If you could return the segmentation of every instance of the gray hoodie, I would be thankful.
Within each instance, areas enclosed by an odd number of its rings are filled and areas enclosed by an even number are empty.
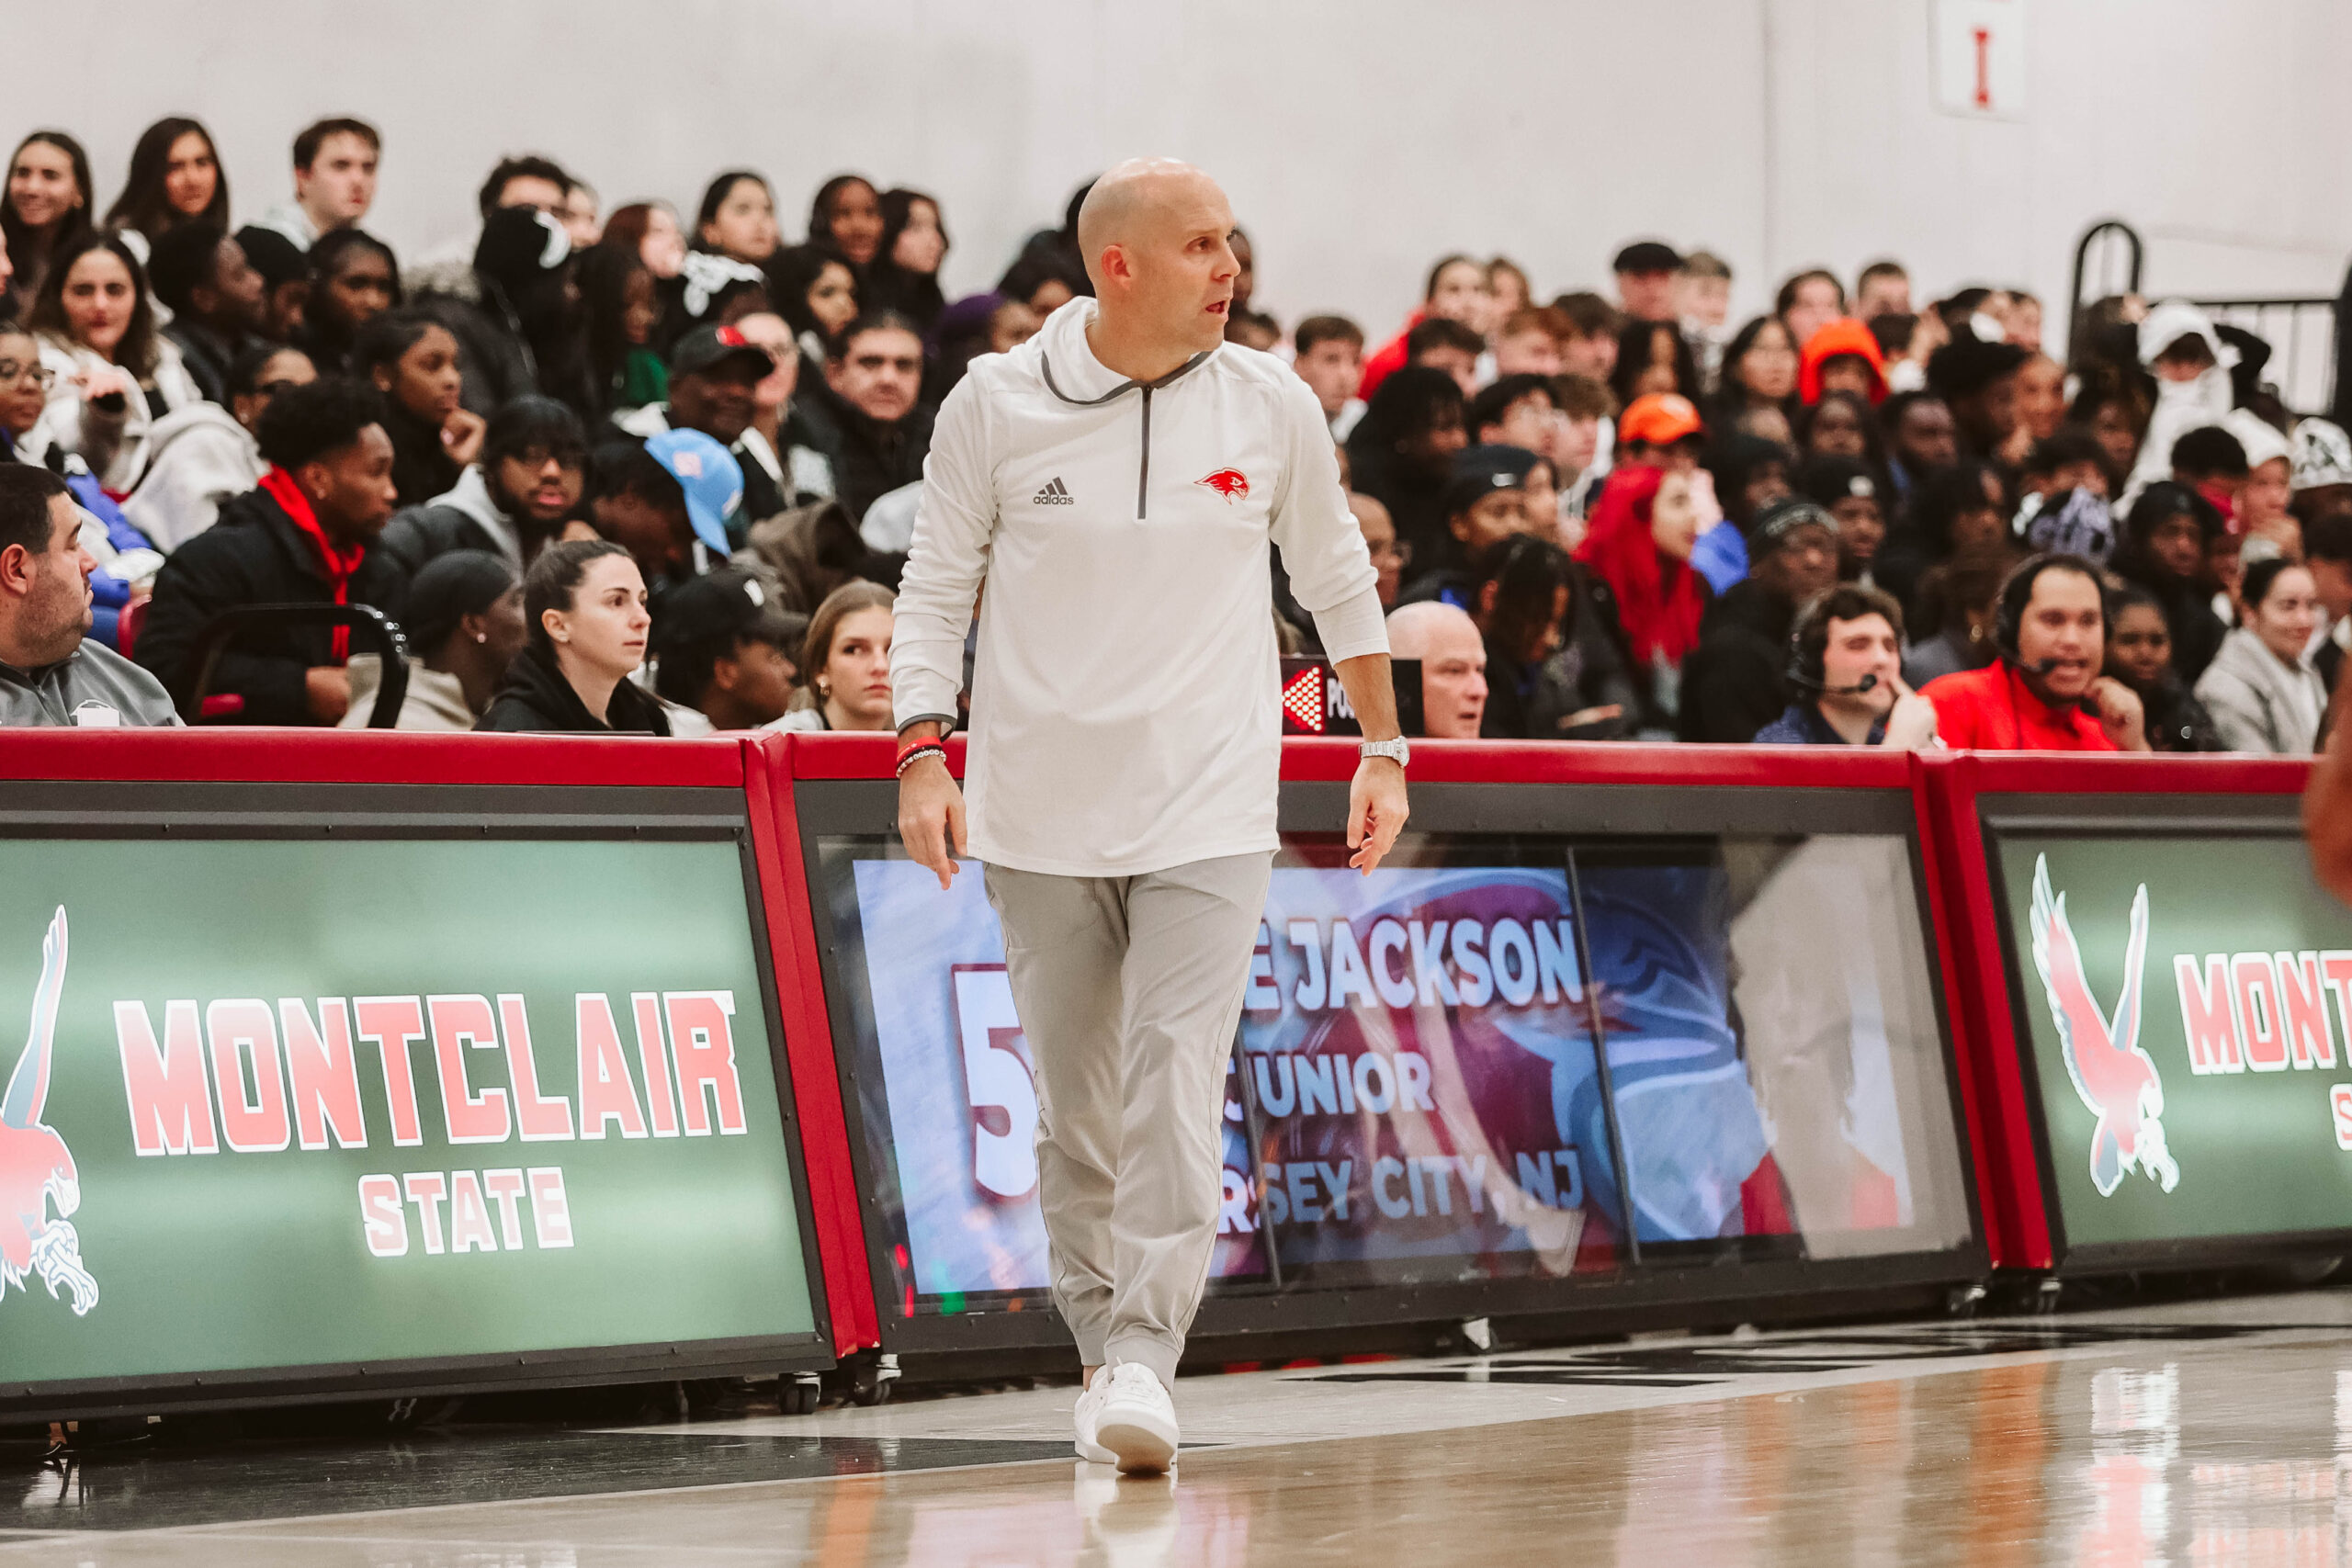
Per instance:
[[[475,520],[497,542],[500,552],[518,572],[522,570],[521,540],[514,520],[501,510],[489,492],[480,464],[467,466],[453,488],[425,503],[430,506],[446,506],[462,512]]]
[[[0,662],[0,727],[130,728],[179,726],[181,722],[164,686],[153,674],[99,643],[85,639],[74,654],[58,662],[29,671]]]
[[[2221,736],[2232,750],[2276,755],[2310,755],[2315,750],[2318,732],[2327,702],[2324,683],[2307,652],[2292,668],[2281,662],[2249,628],[2240,627],[2225,636],[2212,661],[2196,683],[2195,694],[2207,707]]]

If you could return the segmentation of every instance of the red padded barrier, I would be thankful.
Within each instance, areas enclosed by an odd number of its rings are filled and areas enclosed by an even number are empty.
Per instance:
[[[1976,930],[1959,917],[1951,902],[1961,879],[1940,835],[1933,830],[1935,793],[1949,773],[1943,760],[1915,752],[1910,757],[1915,817],[1919,824],[1925,896],[1929,908],[1948,1024],[1953,1040],[1964,1132],[1976,1180],[1980,1222],[1990,1262],[2001,1268],[2009,1200],[2006,1185],[2015,1178],[1990,1133],[1985,1096],[1979,1085],[1970,1043],[1981,1037],[1974,1014],[1973,958],[1981,945]],[[2039,1180],[2030,1161],[2025,1171],[2030,1179]]]
[[[1940,941],[1945,942],[1950,1000],[1990,1258],[1996,1269],[2047,1269],[2054,1255],[1980,813],[1980,796],[2011,795],[2223,795],[2301,794],[2310,775],[2308,761],[2241,757],[2065,755],[2006,752],[1960,752],[1921,757],[1921,820]]]
[[[175,731],[0,730],[0,779],[722,788],[745,792],[819,1249],[839,1354],[879,1344],[879,1326],[795,800],[797,780],[888,780],[895,760],[895,738],[885,734],[780,735],[665,741],[617,737],[422,735],[379,731],[295,732],[258,728]],[[1894,753],[1838,749],[1427,741],[1416,744],[1411,773],[1417,783],[1906,789],[1918,822],[1934,941],[1960,1066],[1960,1090],[1991,1261],[2009,1269],[2049,1268],[2052,1249],[1979,815],[1980,796],[2019,794],[2290,795],[2304,788],[2309,762],[2269,759]],[[1283,778],[1298,782],[1344,782],[1356,766],[1353,740],[1291,739],[1283,744]],[[962,774],[965,740],[948,741],[950,768]]]
[[[1968,1105],[1988,1255],[1996,1268],[2047,1269],[2052,1251],[2009,999],[1982,830],[1975,802],[1978,757],[1965,754],[1923,763],[1924,806],[1922,819],[1929,863],[1939,874],[1939,921],[1953,933],[1951,985],[1947,996],[1960,1053],[1963,1096]]]
[[[807,733],[763,739],[751,752],[755,819],[771,815],[775,828],[775,873],[784,891],[768,898],[803,1135],[840,1353],[880,1344],[878,1309],[875,1299],[818,956],[811,942],[792,942],[779,919],[797,920],[803,932],[813,930],[792,792],[794,781],[888,781],[893,774],[898,742],[888,734]],[[1923,823],[1921,767],[1906,753],[1863,750],[1676,745],[1419,741],[1414,747],[1410,773],[1415,784],[1607,784],[1635,786],[1757,786],[1905,790]],[[1289,782],[1346,782],[1359,761],[1353,739],[1287,738],[1283,746],[1282,777]],[[1958,989],[1954,947],[1939,908],[1935,924],[1946,992]],[[960,734],[947,740],[949,768],[963,775],[967,743]],[[1982,1181],[1984,1152],[1971,1110],[1969,1134]],[[763,761],[775,770],[763,786],[759,771]]]

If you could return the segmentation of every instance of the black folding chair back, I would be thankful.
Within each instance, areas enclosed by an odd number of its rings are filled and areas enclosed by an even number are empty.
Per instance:
[[[406,695],[408,648],[400,626],[375,607],[360,604],[278,604],[241,606],[217,615],[201,630],[191,651],[196,676],[178,702],[182,719],[192,726],[205,721],[206,694],[221,655],[235,639],[260,627],[285,628],[318,626],[350,628],[353,642],[368,644],[381,659],[382,676],[368,728],[394,728]]]

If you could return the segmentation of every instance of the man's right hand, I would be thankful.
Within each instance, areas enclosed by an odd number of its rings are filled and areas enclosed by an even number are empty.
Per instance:
[[[909,767],[899,781],[899,827],[910,857],[934,872],[944,891],[950,887],[965,849],[965,801],[943,758],[935,754],[923,757]],[[910,743],[921,737],[910,735],[903,739]]]
[[[2145,735],[2143,706],[2136,693],[2118,679],[2103,675],[2092,682],[2086,694],[2094,706],[2104,733],[2120,751],[2149,751],[2153,749]]]
[[[322,725],[332,726],[338,724],[350,707],[349,672],[345,667],[327,666],[309,668],[305,672],[305,702],[313,718]]]

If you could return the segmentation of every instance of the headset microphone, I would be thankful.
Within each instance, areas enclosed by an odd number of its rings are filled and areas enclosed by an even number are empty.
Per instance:
[[[1877,688],[1881,682],[1876,672],[1866,673],[1857,683],[1841,686],[1829,685],[1809,677],[1797,669],[1792,668],[1788,676],[1791,684],[1821,696],[1846,696],[1864,694]]]
[[[2015,666],[2021,673],[2037,677],[2046,676],[2061,667],[2063,661],[2055,659],[2045,659],[2029,663],[2018,661]]]

